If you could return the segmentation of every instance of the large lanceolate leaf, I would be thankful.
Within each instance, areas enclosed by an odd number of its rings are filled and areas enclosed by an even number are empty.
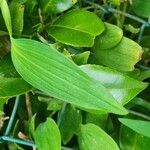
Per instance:
[[[145,136],[150,137],[150,122],[149,121],[135,120],[123,118],[120,118],[119,121],[123,124],[136,132]]]
[[[150,9],[149,11],[150,7],[150,1],[148,0],[133,0],[132,7],[133,11],[138,15],[142,17],[148,17],[146,18],[150,17]]]
[[[36,145],[37,143],[38,150],[61,150],[61,138],[59,130],[57,125],[54,121],[53,119],[49,118],[46,121],[46,122],[40,124],[37,128],[34,135],[35,141]]]
[[[102,33],[104,29],[104,25],[102,21],[93,13],[88,11],[82,10],[73,10],[59,18],[50,26],[49,25],[48,32],[49,34],[58,41],[68,45],[79,47],[89,47],[93,46],[95,37],[101,33]],[[89,22],[90,20],[90,24]]]
[[[21,39],[12,39],[12,58],[15,68],[24,79],[33,86],[51,95],[52,96],[83,108],[83,109],[97,113],[102,112],[100,111],[107,112],[111,112],[119,114],[127,114],[126,110],[120,105],[118,104],[112,96],[107,90],[104,86],[92,79],[87,75],[76,65],[70,60],[60,53],[55,49],[44,44],[33,40]]]
[[[74,5],[78,0],[43,0],[38,2],[40,2],[40,5],[44,13],[50,14],[53,13],[59,13],[64,11],[68,9]]]
[[[81,150],[119,150],[118,146],[117,145],[113,139],[108,135],[100,128],[97,126],[93,124],[89,124],[91,123],[85,125],[81,125],[81,130],[78,137],[79,145]]]
[[[131,100],[139,93],[146,88],[148,84],[146,83],[141,82],[127,76],[128,75],[123,75],[123,74],[110,68],[97,65],[82,65],[80,68],[91,77],[97,81],[98,81],[108,89],[113,96],[119,103],[124,104],[128,103]]]
[[[108,49],[113,47],[117,45],[121,40],[123,36],[123,31],[118,27],[114,25],[107,23],[105,23],[105,27],[106,27],[104,32],[99,36],[96,38],[94,48],[94,49],[98,50],[96,49]]]
[[[123,37],[120,43],[116,46],[112,48],[108,49],[94,49],[95,53],[93,59],[94,63],[98,64],[102,64],[115,69],[117,70],[124,71],[132,71],[134,69],[134,65],[141,59],[142,52],[143,52],[141,47],[135,42],[125,37]]]
[[[21,78],[7,78],[1,77],[0,80],[0,98],[12,97],[15,96],[23,94],[31,90],[32,88],[32,86],[31,86]]]

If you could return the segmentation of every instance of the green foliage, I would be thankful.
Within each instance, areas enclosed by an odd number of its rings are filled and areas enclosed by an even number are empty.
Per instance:
[[[135,120],[129,119],[120,118],[119,121],[123,124],[130,128],[138,133],[148,137],[150,137],[150,129],[149,131],[150,127],[150,122],[148,121]]]
[[[142,17],[150,17],[150,10],[149,12],[150,5],[150,1],[148,0],[133,0],[133,3],[132,8],[134,12],[138,15]]]
[[[88,124],[84,125],[81,125],[81,127],[78,139],[79,145],[81,150],[91,150],[95,149],[93,150],[98,150],[102,148],[104,150],[119,150],[119,149],[117,145],[111,137],[105,133],[102,129],[97,126],[93,124]]]
[[[149,9],[149,0],[134,0],[130,1],[112,0],[105,0],[101,1],[91,0],[11,0],[0,0],[0,106],[0,130],[1,134],[0,139],[0,149],[17,150],[17,149],[26,150],[37,148],[39,150],[118,150],[149,150],[150,144],[150,97],[149,93],[150,89],[149,83],[150,79],[150,46],[149,42],[150,38],[149,22],[146,22],[150,16]],[[138,18],[139,15],[144,18]],[[122,115],[121,119],[118,115]],[[9,119],[8,123],[5,121]],[[138,21],[141,23],[134,22]]]
[[[42,149],[49,150],[61,150],[61,139],[59,130],[56,124],[53,119],[49,118],[47,118],[46,122],[42,123],[37,127],[34,135],[35,139],[35,143],[37,144],[39,150],[44,150]]]
[[[73,10],[57,19],[53,24],[49,26],[48,31],[48,33],[58,41],[63,43],[69,45],[77,47],[91,47],[93,46],[95,37],[103,32],[104,28],[104,25],[102,21],[93,13],[87,11],[79,10]],[[92,21],[89,25],[89,20],[93,20]]]
[[[71,103],[84,109],[93,112],[110,112],[114,113],[123,114],[127,113],[126,110],[117,103],[115,101],[108,91],[100,84],[98,84],[84,73],[71,61],[55,49],[39,42],[33,40],[21,39],[12,39],[12,59],[15,67],[21,76],[29,83],[34,87],[39,89],[43,91],[52,96],[65,101]],[[72,90],[78,92],[77,96]],[[97,92],[101,91],[102,93]]]

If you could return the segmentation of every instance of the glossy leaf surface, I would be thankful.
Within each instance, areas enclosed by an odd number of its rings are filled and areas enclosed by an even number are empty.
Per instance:
[[[36,129],[34,137],[35,139],[35,143],[36,143],[39,150],[61,150],[61,138],[59,130],[56,124],[53,119],[48,118],[46,121],[46,122],[40,124]]]
[[[78,106],[85,110],[91,111],[97,113],[102,112],[100,111],[106,112],[110,112],[122,114],[127,114],[126,110],[120,105],[114,99],[104,86],[92,79],[82,71],[81,72],[80,68],[62,54],[55,49],[39,42],[33,40],[19,39],[12,39],[12,58],[14,65],[16,69],[23,78],[34,87],[39,89],[49,94],[53,97],[60,99]]]
[[[104,28],[104,24],[95,14],[88,11],[82,10],[73,10],[60,17],[48,28],[48,32],[53,38],[62,43],[73,46],[78,47],[91,47],[93,46],[95,37],[103,32]],[[90,19],[90,24],[89,22]]]
[[[123,124],[136,132],[145,136],[150,137],[150,122],[149,121],[135,120],[130,119],[120,118],[119,121]]]
[[[99,82],[107,88],[113,96],[119,103],[123,104],[123,105],[127,103],[131,100],[139,93],[146,88],[148,84],[146,83],[141,82],[129,77],[128,76],[121,73],[110,68],[97,65],[82,65],[80,68],[88,75],[94,79]]]
[[[78,0],[42,0],[44,1],[40,1],[40,4],[43,10],[43,12],[48,14],[55,13],[59,13],[64,11],[68,9],[74,5]]]
[[[112,48],[118,44],[121,40],[123,36],[123,31],[118,27],[112,24],[106,23],[105,24],[105,30],[101,35],[96,38],[94,48],[97,52],[98,49],[103,49],[101,50]]]
[[[138,44],[131,40],[125,37],[123,37],[123,38],[119,44],[113,48],[103,50],[101,49],[95,49],[95,53],[93,58],[94,63],[98,64],[102,64],[120,71],[132,71],[134,69],[134,65],[141,59],[142,52],[143,53],[142,49]]]
[[[89,124],[91,123],[85,125],[81,125],[81,129],[80,133],[78,137],[79,146],[81,150],[119,150],[118,146],[117,145],[113,139],[108,135],[100,128],[97,126],[93,124]]]

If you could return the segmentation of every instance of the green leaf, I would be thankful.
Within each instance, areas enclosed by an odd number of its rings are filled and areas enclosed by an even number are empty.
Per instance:
[[[62,136],[63,143],[65,144],[69,142],[73,136],[73,135],[78,133],[79,129],[79,125],[81,122],[81,113],[80,111],[75,109],[75,107],[69,104],[67,104],[65,108],[66,109],[61,111],[63,111],[63,113],[60,120],[59,124],[59,128]],[[60,119],[60,116],[59,117]]]
[[[0,116],[3,115],[4,115],[3,109],[4,105],[8,99],[9,98],[0,98]]]
[[[21,78],[8,78],[0,77],[0,98],[12,97],[23,94],[31,90],[33,88],[30,85]]]
[[[135,132],[129,128],[123,125],[122,125],[120,130],[119,143],[121,150],[149,150],[150,144],[150,138],[147,137],[139,134]]]
[[[132,10],[138,15],[142,17],[148,17],[146,18],[150,17],[150,10],[149,12],[150,5],[150,1],[148,0],[133,0],[132,6]]]
[[[141,42],[140,43],[142,46],[143,47],[149,48],[150,50],[150,41],[149,43],[150,39],[150,35],[146,35],[148,36],[143,36]]]
[[[145,70],[147,71],[141,71],[137,78],[140,80],[144,80],[150,78],[150,70]]]
[[[10,36],[12,36],[12,29],[11,18],[9,8],[7,3],[6,0],[1,0],[0,3],[0,5],[2,13],[5,23],[6,26]]]
[[[150,137],[150,122],[149,121],[135,120],[130,119],[120,118],[119,121],[123,124],[136,132],[145,136]]]
[[[96,38],[94,47],[94,51],[96,50],[97,52],[100,48],[100,51],[102,48],[102,50],[111,48],[117,45],[121,40],[123,36],[123,31],[121,30],[122,29],[114,25],[107,23],[105,23],[105,27],[106,27],[104,32],[99,36]]]
[[[8,77],[6,78],[13,77],[18,77],[19,76],[15,68],[14,67],[14,66],[11,60],[11,56],[10,55],[6,55],[3,59],[0,59],[0,77]]]
[[[73,10],[58,18],[52,25],[48,27],[48,32],[53,38],[62,43],[73,46],[78,47],[91,47],[93,46],[95,37],[103,32],[104,28],[104,25],[100,18],[93,13],[88,11],[82,10]],[[89,22],[90,20],[90,24]]]
[[[129,77],[128,76],[121,73],[110,68],[97,65],[83,65],[79,67],[92,78],[99,82],[100,83],[107,88],[116,100],[117,101],[123,105],[127,103],[131,100],[139,93],[146,88],[148,84],[146,83],[141,82]]]
[[[80,65],[87,64],[90,53],[90,51],[88,51],[75,55],[72,56],[73,61],[78,65]]]
[[[94,48],[95,52],[93,59],[93,62],[97,64],[102,64],[120,71],[130,71],[134,70],[134,66],[141,58],[141,56],[143,52],[141,47],[135,42],[125,37],[123,37],[123,38],[119,44],[113,48],[103,50],[101,49],[95,49]]]
[[[23,31],[24,19],[24,6],[20,3],[14,1],[13,0],[9,6],[12,20],[12,23],[13,33],[18,36],[21,35],[22,31]]]
[[[79,146],[81,150],[119,150],[118,146],[117,145],[113,139],[108,135],[100,128],[97,126],[93,124],[87,124],[85,125],[81,125],[81,129],[80,133],[78,137]]]
[[[40,1],[40,5],[42,8],[43,12],[48,14],[55,13],[59,13],[64,11],[68,9],[74,5],[78,0],[42,0],[44,1]]]
[[[85,110],[92,112],[99,113],[102,111],[105,112],[110,112],[122,114],[126,114],[127,112],[122,106],[118,104],[104,86],[92,79],[87,75],[76,65],[69,59],[55,49],[47,45],[33,40],[21,39],[12,39],[12,58],[14,65],[16,69],[23,78],[34,87],[43,91],[51,96],[78,106]]]
[[[1,31],[0,29],[0,36],[4,36],[9,34],[8,33],[4,31]]]
[[[36,129],[34,137],[35,139],[35,143],[37,144],[38,150],[61,150],[61,138],[60,133],[58,127],[54,121],[53,119],[49,118],[46,121],[46,122],[40,124]]]

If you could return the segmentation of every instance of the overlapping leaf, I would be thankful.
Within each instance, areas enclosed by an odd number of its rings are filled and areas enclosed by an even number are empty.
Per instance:
[[[121,114],[127,114],[126,110],[120,105],[118,104],[112,96],[107,90],[104,86],[92,79],[82,71],[70,60],[60,53],[55,49],[46,45],[33,40],[21,39],[12,39],[12,58],[14,65],[16,69],[23,78],[24,79],[33,86],[51,95],[52,96],[78,106],[85,110],[91,111],[96,113],[103,112],[111,112]]]
[[[101,35],[96,38],[94,48],[97,51],[99,48],[100,50],[103,49],[101,50],[112,48],[118,44],[121,40],[123,36],[123,31],[118,27],[112,24],[106,23],[105,21],[105,30]]]
[[[120,132],[119,143],[121,150],[148,150],[150,146],[150,138],[147,137],[137,133],[132,130],[126,126],[122,125],[121,126]]]
[[[73,10],[58,18],[52,25],[48,27],[48,33],[54,38],[58,41],[68,45],[79,47],[91,47],[93,46],[95,37],[103,32],[104,28],[104,23],[93,13],[88,11],[82,10]],[[89,22],[90,19],[90,24]]]
[[[150,137],[150,122],[149,121],[135,120],[131,119],[121,118],[118,120],[123,124],[136,132],[145,136]]]
[[[82,65],[80,68],[88,75],[94,79],[99,82],[106,87],[117,101],[122,104],[126,104],[127,103],[131,100],[139,93],[146,88],[148,84],[146,83],[141,82],[131,78],[126,75],[123,74],[110,68],[97,65]]]
[[[125,37],[123,37],[123,38],[118,45],[112,48],[103,50],[104,49],[94,49],[95,53],[93,58],[93,62],[97,64],[102,64],[120,71],[132,71],[134,69],[134,65],[141,59],[141,56],[143,52],[141,47],[135,42]]]

